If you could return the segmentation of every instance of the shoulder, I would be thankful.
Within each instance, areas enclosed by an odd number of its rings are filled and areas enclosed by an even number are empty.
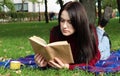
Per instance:
[[[55,32],[60,30],[59,27],[60,26],[54,26],[51,30],[51,32]]]
[[[105,31],[106,30],[101,29],[100,27],[96,27],[97,34],[103,36],[103,35]]]
[[[55,26],[51,29],[50,34],[50,44],[51,42],[60,41],[61,37],[61,32],[59,26]]]
[[[89,27],[91,31],[96,32],[96,28],[94,24],[89,24]]]
[[[92,34],[97,35],[97,33],[96,28],[94,24],[89,24],[89,27]]]

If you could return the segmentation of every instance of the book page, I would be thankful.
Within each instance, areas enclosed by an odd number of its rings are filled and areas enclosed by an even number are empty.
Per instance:
[[[28,39],[32,41],[33,41],[44,46],[48,45],[47,44],[47,42],[43,39],[39,37],[35,36],[33,36]]]
[[[45,48],[46,46],[46,42],[42,39],[36,36],[32,36],[34,37],[30,37],[29,39],[33,49],[35,53],[35,54],[39,53],[43,56],[45,57],[46,56],[50,57],[49,56],[49,55]]]
[[[74,62],[72,54],[71,49],[69,44],[63,44],[65,45],[60,45],[48,46],[46,47],[46,51],[49,53],[50,57],[51,58],[47,57],[46,58],[48,61],[54,59],[56,57],[63,61],[63,63],[74,63]]]
[[[53,42],[48,44],[47,46],[51,46],[58,45],[67,45],[69,43],[66,41],[56,41],[58,42]]]

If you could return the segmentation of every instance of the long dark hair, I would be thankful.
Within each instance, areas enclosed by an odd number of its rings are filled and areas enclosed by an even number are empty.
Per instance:
[[[77,49],[76,47],[75,49],[77,52],[76,57],[77,55],[77,59],[75,59],[75,62],[78,63],[82,62],[86,63],[88,62],[95,56],[96,52],[96,45],[95,40],[94,40],[92,35],[91,32],[87,16],[86,12],[83,6],[80,2],[71,2],[73,1],[66,3],[61,9],[59,13],[59,16],[58,21],[60,26],[60,24],[61,14],[63,10],[66,10],[68,12],[73,28],[75,29],[76,41],[75,41]]]

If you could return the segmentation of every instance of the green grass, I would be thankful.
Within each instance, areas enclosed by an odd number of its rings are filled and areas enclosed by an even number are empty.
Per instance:
[[[112,50],[120,49],[120,23],[117,22],[119,22],[118,19],[111,19],[105,29],[106,31],[106,33],[107,31],[109,35],[112,43]]]
[[[21,56],[26,56],[24,55],[32,54],[33,52],[31,48],[31,44],[30,46],[28,38],[34,35],[40,36],[43,37],[48,43],[49,36],[49,32],[52,26],[57,24],[54,22],[47,24],[43,23],[45,22],[38,23],[40,22],[34,22],[32,23],[14,23],[4,24],[0,24],[0,49],[1,47],[0,52],[1,52],[0,55],[1,56],[12,58],[17,58]]]
[[[29,41],[28,38],[34,35],[40,36],[46,40],[48,43],[49,41],[49,35],[50,29],[54,26],[58,24],[56,23],[58,22],[54,21],[47,24],[43,22],[36,22],[16,23],[12,23],[0,24],[0,57],[2,57],[6,59],[10,58],[15,59],[19,58],[20,57],[24,57],[28,55],[34,54],[34,53],[31,46]],[[72,71],[64,69],[62,70],[57,70],[53,69],[43,70],[28,68],[24,68],[19,71],[12,70],[8,69],[4,69],[3,67],[0,67],[0,76],[2,75],[5,76],[39,76],[37,75],[42,76],[84,76],[88,75],[89,76],[93,76],[93,74],[91,73],[84,72],[80,70],[76,70]],[[106,28],[105,28],[108,33],[109,33],[112,43],[112,50],[115,50],[120,48],[120,34],[119,36],[120,30],[120,24],[118,23],[118,19],[112,19]],[[17,73],[18,72],[20,73]]]

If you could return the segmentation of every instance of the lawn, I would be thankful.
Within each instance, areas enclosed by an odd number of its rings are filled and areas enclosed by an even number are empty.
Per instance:
[[[49,41],[49,34],[50,30],[53,26],[57,25],[57,22],[55,21],[53,21],[48,24],[47,24],[43,22],[34,22],[16,23],[12,23],[0,24],[0,58],[9,59],[9,58],[16,59],[20,57],[24,57],[28,55],[34,54],[34,53],[31,46],[29,41],[28,38],[34,35],[40,36],[46,40],[48,43]],[[2,75],[5,76],[36,76],[40,75],[38,76],[87,76],[85,75],[93,76],[93,74],[91,73],[84,72],[80,70],[78,70],[70,71],[65,69],[63,70],[57,70],[53,69],[43,70],[28,68],[24,68],[20,70],[15,70],[5,69],[2,67],[0,67],[0,76]],[[120,48],[120,34],[119,36],[120,30],[120,24],[118,23],[118,19],[112,19],[109,23],[107,27],[105,28],[109,35],[112,43],[112,50],[115,50]]]
[[[118,19],[111,19],[105,29],[108,33],[110,37],[112,45],[112,49],[110,50],[113,50],[120,49],[120,23],[118,23]]]

